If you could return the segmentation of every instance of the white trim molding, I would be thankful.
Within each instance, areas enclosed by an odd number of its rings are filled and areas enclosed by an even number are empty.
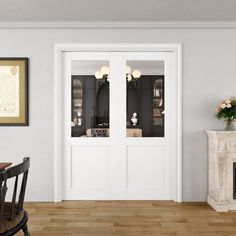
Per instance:
[[[174,146],[176,160],[174,159],[176,172],[175,173],[176,179],[174,192],[174,200],[178,202],[182,202],[182,46],[180,43],[172,44],[137,44],[132,44],[55,44],[54,53],[54,125],[54,203],[63,200],[62,189],[62,183],[64,182],[63,173],[63,149],[62,151],[63,143],[63,98],[63,68],[64,58],[63,56],[64,52],[173,52],[175,62],[174,75],[176,79],[175,83],[176,87],[176,95],[177,99],[174,105],[176,113],[176,122],[174,126],[176,127]]]
[[[0,29],[236,29],[236,21],[2,21],[0,24]]]

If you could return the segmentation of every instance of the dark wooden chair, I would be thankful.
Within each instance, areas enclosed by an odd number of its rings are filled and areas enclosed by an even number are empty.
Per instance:
[[[16,234],[18,231],[23,230],[25,236],[30,236],[27,225],[28,217],[27,213],[23,208],[28,172],[30,164],[30,157],[24,158],[22,163],[12,167],[0,172],[0,236],[8,236]],[[15,178],[14,189],[13,188],[12,201],[10,202],[6,202],[5,197],[8,189],[7,185],[7,181],[12,178]],[[18,179],[22,174],[22,178],[21,185],[19,192],[19,197],[17,197],[18,193],[17,191],[18,183]]]

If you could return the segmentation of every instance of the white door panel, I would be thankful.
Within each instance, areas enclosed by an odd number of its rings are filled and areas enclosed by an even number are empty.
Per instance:
[[[109,147],[80,147],[72,147],[72,162],[71,160],[72,166],[72,188],[88,187],[93,188],[108,188],[108,183],[109,151]]]
[[[100,199],[109,199],[110,195],[109,186],[109,147],[101,146],[73,146],[71,154],[71,183],[70,194],[70,199],[89,199],[93,200]]]
[[[133,188],[131,187],[142,188],[157,188],[161,189],[165,186],[164,179],[165,164],[164,159],[164,152],[163,147],[137,147],[133,146],[128,148],[127,153],[127,188]]]
[[[88,53],[71,52],[65,54],[65,115],[64,119],[65,123],[65,153],[64,157],[65,169],[65,200],[100,200],[98,199],[108,200],[116,199],[123,200],[128,199],[132,200],[141,199],[157,199],[166,200],[173,199],[171,192],[173,175],[170,166],[171,158],[170,154],[171,144],[170,142],[172,121],[171,120],[171,102],[173,98],[171,94],[171,53],[167,52],[134,52]],[[77,61],[85,61],[84,65],[91,60],[96,61],[108,61],[110,68],[109,92],[110,96],[109,115],[109,137],[101,138],[85,137],[85,135],[78,137],[71,137],[71,110],[72,104],[71,100],[72,92],[71,88],[72,62]],[[143,137],[126,137],[126,128],[127,123],[130,119],[126,118],[126,100],[127,96],[125,66],[130,61],[134,62],[134,65],[142,65],[141,61],[153,62],[160,61],[164,63],[164,78],[165,84],[164,91],[165,109],[164,122],[164,135],[160,137],[155,136],[151,137],[147,136]],[[85,66],[80,72],[86,75],[88,68]],[[128,128],[132,130],[133,126]]]
[[[166,200],[171,198],[168,195],[168,190],[169,186],[168,179],[166,176],[165,146],[131,146],[127,148],[127,186],[126,199],[135,200],[139,200],[141,199],[146,200],[153,199]]]

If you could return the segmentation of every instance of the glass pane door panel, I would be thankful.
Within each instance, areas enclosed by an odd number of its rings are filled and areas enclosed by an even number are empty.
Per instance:
[[[164,130],[165,116],[164,112],[165,108],[165,91],[164,93],[165,86],[164,61],[127,61],[126,70],[127,99],[126,106],[127,118],[126,116],[127,128],[127,137],[164,137]]]
[[[109,73],[109,61],[92,61],[86,60],[84,61],[72,61],[72,65],[71,72],[72,70],[71,83],[71,137],[82,137],[86,138],[95,137],[109,137]]]

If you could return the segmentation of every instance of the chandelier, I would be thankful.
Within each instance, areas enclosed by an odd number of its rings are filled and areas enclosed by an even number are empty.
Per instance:
[[[97,80],[106,79],[109,83],[110,77],[109,79],[110,72],[110,68],[107,66],[102,66],[101,69],[95,72],[95,77]],[[141,71],[139,70],[134,70],[132,71],[131,67],[128,65],[126,65],[126,78],[128,82],[133,81],[131,80],[135,80],[141,77]]]

